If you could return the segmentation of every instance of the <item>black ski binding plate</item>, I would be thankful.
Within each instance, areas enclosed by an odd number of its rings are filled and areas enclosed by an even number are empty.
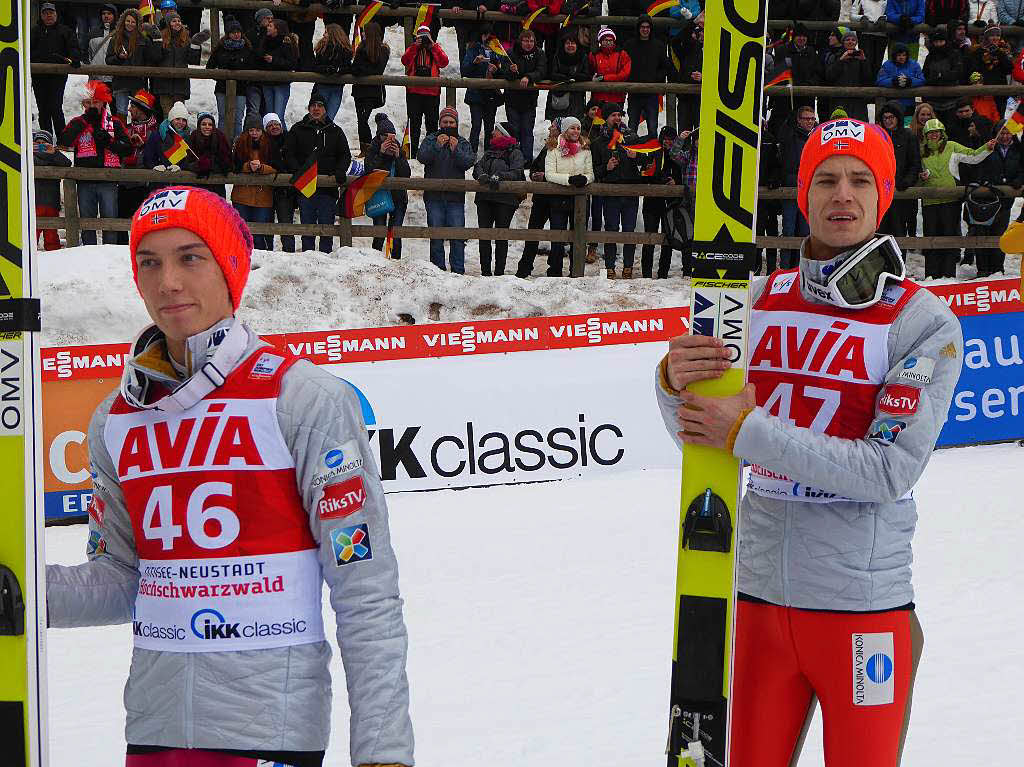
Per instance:
[[[25,605],[19,582],[14,572],[4,565],[0,565],[0,636],[18,636],[24,634],[24,621]]]
[[[728,553],[731,547],[732,527],[729,510],[725,502],[708,488],[704,493],[693,500],[686,511],[681,547],[695,550]]]

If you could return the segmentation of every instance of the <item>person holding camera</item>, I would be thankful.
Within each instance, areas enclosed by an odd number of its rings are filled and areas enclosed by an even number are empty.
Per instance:
[[[966,57],[967,71],[980,73],[984,85],[1006,85],[1013,67],[1013,54],[1007,42],[1003,39],[1000,27],[996,24],[988,24],[981,40],[971,48]],[[1003,115],[1006,109],[1007,95],[994,95],[998,115]]]
[[[872,86],[874,79],[874,72],[865,54],[858,46],[858,35],[854,30],[848,30],[841,36],[842,52],[825,68],[825,79],[827,84],[838,86],[839,88]],[[868,120],[867,99],[847,97],[838,97],[831,100],[833,109],[842,107],[849,117],[864,121]]]
[[[440,107],[440,86],[434,85],[406,87],[407,112],[410,125],[412,157],[416,158],[417,148],[420,144],[421,122],[425,121],[427,134],[432,134],[438,131],[438,115]],[[439,44],[432,39],[429,26],[423,25],[416,30],[416,40],[405,52],[401,58],[401,62],[405,67],[407,76],[436,78],[440,76],[440,70],[448,65],[449,59]]]
[[[475,157],[468,140],[458,134],[458,114],[454,107],[444,107],[437,119],[439,129],[428,134],[418,149],[417,157],[424,167],[424,178],[456,179],[464,180],[466,171],[474,165]],[[428,227],[465,227],[465,191],[427,190],[423,194]],[[464,254],[465,242],[462,238],[449,239],[449,254],[450,270],[455,273],[465,274]],[[444,239],[431,238],[429,248],[431,262],[440,269],[446,270],[444,246]]]

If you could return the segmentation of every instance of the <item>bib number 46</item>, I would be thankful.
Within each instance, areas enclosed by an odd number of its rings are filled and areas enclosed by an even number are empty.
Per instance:
[[[184,521],[188,536],[198,548],[211,550],[226,547],[236,540],[240,531],[240,521],[235,512],[224,506],[207,504],[211,497],[217,496],[230,498],[232,494],[232,484],[225,482],[206,482],[197,486],[192,492],[187,501]],[[153,488],[143,513],[142,526],[143,534],[147,540],[159,540],[164,551],[173,550],[176,540],[183,535],[182,525],[175,523],[175,511],[171,486],[165,485]],[[210,528],[215,528],[216,535],[209,535]],[[217,525],[207,525],[215,521]]]

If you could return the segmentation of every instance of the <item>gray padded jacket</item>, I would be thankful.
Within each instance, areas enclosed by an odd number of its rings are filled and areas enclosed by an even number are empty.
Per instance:
[[[413,740],[406,673],[407,634],[403,619],[396,560],[391,545],[385,498],[355,392],[338,378],[303,359],[283,373],[276,420],[296,466],[296,478],[335,615],[350,704],[350,752],[353,765],[380,763],[413,764]],[[277,648],[226,652],[162,652],[135,648],[124,695],[127,743],[171,747],[279,751],[321,751],[328,746],[332,697],[329,642],[323,641]],[[102,528],[90,517],[89,561],[78,566],[47,566],[47,597],[50,627],[71,627],[130,623],[140,578],[135,540],[114,464],[104,442],[104,429],[116,392],[99,405],[89,426],[88,444],[96,494],[105,505]],[[362,475],[366,498],[362,508],[344,519],[347,525],[367,522],[372,533],[372,558],[350,567],[338,567],[327,529],[316,510],[324,490],[312,482],[325,449],[354,440],[364,458]],[[228,320],[188,340],[195,358],[212,354],[207,343],[213,333],[239,320]],[[248,341],[243,360],[265,344],[247,327]]]
[[[904,606],[915,599],[911,583],[912,540],[918,516],[914,498],[905,498],[923,472],[945,420],[962,365],[963,339],[959,323],[946,304],[928,290],[918,290],[895,319],[888,333],[888,371],[884,381],[908,384],[903,365],[911,357],[935,362],[928,382],[908,382],[921,390],[916,413],[898,416],[906,425],[892,443],[869,437],[881,421],[893,418],[876,407],[871,427],[862,439],[842,439],[797,427],[757,407],[745,419],[735,440],[734,455],[764,468],[856,501],[813,503],[759,495],[749,491],[742,496],[738,554],[738,591],[774,604],[819,610],[878,611]],[[676,413],[682,402],[667,389],[659,367],[656,373],[657,400],[667,429],[679,443]],[[822,269],[843,259],[842,254],[829,263],[800,259],[800,272],[823,284]],[[755,303],[770,278],[761,278],[753,284],[751,306]],[[822,304],[802,289],[803,298],[812,303]]]

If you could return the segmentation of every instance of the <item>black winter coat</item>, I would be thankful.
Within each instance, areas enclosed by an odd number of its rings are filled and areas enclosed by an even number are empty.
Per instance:
[[[393,176],[397,178],[410,178],[411,170],[408,160],[400,150],[397,157],[380,152],[383,141],[383,136],[375,136],[371,142],[364,158],[364,166],[367,173],[376,170],[384,170],[391,172],[394,166]],[[397,203],[407,204],[408,194],[407,190],[391,189],[392,199]]]
[[[653,37],[645,41],[637,37],[628,41],[624,47],[631,60],[631,68],[628,82],[639,83],[664,83],[672,67],[667,55],[664,40]]]
[[[508,59],[502,59],[498,75],[508,80],[519,80],[525,76],[532,84],[547,78],[547,60],[543,50],[537,45],[528,53],[524,52],[517,41],[510,54]],[[509,89],[505,92],[505,106],[522,112],[537,107],[539,92],[534,89],[523,90]],[[517,67],[517,73],[513,74],[510,67],[513,62]]]
[[[106,62],[107,66],[120,66],[143,67],[151,65],[147,59],[148,39],[140,34],[138,42],[134,50],[128,58],[121,58],[115,48],[115,38],[112,37],[107,49]],[[126,91],[133,95],[137,90],[147,87],[147,77],[114,75],[111,85],[111,92]]]
[[[297,64],[298,54],[291,44],[284,42],[284,37],[280,36],[271,38],[264,36],[260,44],[255,49],[255,64],[257,69],[273,71],[295,71]],[[263,56],[269,55],[273,58],[269,62],[264,61]]]
[[[233,50],[226,47],[222,41],[212,52],[207,62],[207,69],[248,70],[253,70],[258,68],[255,62],[255,52],[246,40],[242,48]],[[236,87],[236,95],[244,96],[249,85],[248,81],[238,81]],[[214,89],[215,93],[226,93],[226,80],[216,80]]]
[[[325,75],[346,75],[351,73],[352,67],[352,52],[344,48],[328,45],[318,53],[314,52],[312,71]]]
[[[356,51],[351,67],[352,74],[357,77],[380,75],[384,74],[390,55],[390,49],[385,46],[385,53],[376,64],[370,62],[367,56],[365,46],[360,46]],[[354,85],[352,89],[353,100],[370,108],[378,108],[384,106],[386,102],[386,91],[385,86],[371,85]]]
[[[844,87],[853,86],[869,86],[874,85],[876,79],[871,64],[866,58],[856,57],[841,58],[837,56],[825,71],[826,84]],[[830,100],[831,109],[843,108],[849,117],[864,121],[868,121],[867,100],[849,97],[837,97]]]
[[[591,151],[596,181],[602,183],[620,183],[627,184],[644,183],[639,170],[646,161],[644,154],[637,154],[635,158],[628,157],[622,145],[639,143],[639,138],[633,130],[628,128],[622,132],[622,142],[616,145],[612,150],[608,146],[612,136],[612,131],[606,123],[597,139],[591,144]],[[618,157],[619,163],[614,169],[609,170],[607,165],[612,156]]]
[[[32,63],[53,63],[58,64],[81,63],[82,56],[76,36],[68,26],[59,23],[48,27],[42,24],[38,24],[32,28],[30,39],[31,55],[30,59]],[[66,75],[57,75],[56,77],[66,78]]]
[[[697,84],[691,77],[691,72],[703,70],[703,45],[692,38],[695,26],[691,21],[683,26],[680,33],[676,36],[670,39],[669,47],[676,55],[680,62],[680,68],[677,73],[674,66],[669,68],[670,81],[688,84]],[[698,98],[690,96],[680,96],[680,98]]]
[[[201,47],[193,45],[165,47],[162,40],[148,42],[144,55],[148,66],[185,69],[190,65],[196,65],[200,63]],[[176,101],[184,102],[190,98],[190,80],[186,78],[151,78],[151,90],[155,95],[169,97]]]
[[[930,50],[926,57],[922,69],[927,86],[956,86],[962,83],[964,76],[962,54],[947,44],[944,48]],[[944,111],[954,107],[959,96],[944,98],[936,96],[930,96],[928,100],[936,110]]]
[[[59,210],[61,205],[60,180],[56,179],[37,179],[35,181],[35,205],[40,206],[49,206]],[[47,153],[33,150],[33,161],[36,166],[63,167],[71,167],[71,161],[61,152],[57,150]]]
[[[796,187],[798,169],[802,152],[808,138],[809,134],[794,125],[792,121],[787,121],[779,131],[778,136],[782,169],[782,186]]]
[[[893,142],[896,167],[895,186],[897,191],[901,191],[919,184],[919,175],[922,169],[920,150],[920,145],[913,133],[907,128],[898,127],[894,134],[890,134]]]
[[[552,59],[550,77],[551,81],[589,81],[593,74],[587,53],[578,45],[576,56],[570,57],[561,47]],[[581,117],[585,109],[586,99],[586,91],[563,91],[551,90],[548,95],[545,110],[545,119],[552,119],[569,115]],[[563,109],[556,108],[556,103],[564,102],[567,95],[569,105]]]
[[[518,143],[504,149],[488,148],[473,168],[473,178],[478,181],[485,176],[496,176],[502,181],[521,181],[525,180],[524,170],[525,160]],[[476,195],[476,200],[485,200],[515,208],[520,204],[520,198],[515,194],[508,192],[478,191]]]
[[[315,122],[308,114],[303,120],[295,124],[289,129],[284,149],[285,168],[290,172],[294,172],[302,168],[313,153],[317,153],[318,173],[333,175],[340,185],[345,183],[351,160],[351,155],[347,138],[343,130],[333,122]],[[337,195],[338,189],[318,187],[316,194]]]
[[[980,163],[974,167],[973,180],[978,182],[1001,185],[1007,185],[1017,188],[1024,186],[1024,152],[1019,141],[1015,138],[1009,146],[1004,157],[1001,147],[997,144],[996,149]]]

